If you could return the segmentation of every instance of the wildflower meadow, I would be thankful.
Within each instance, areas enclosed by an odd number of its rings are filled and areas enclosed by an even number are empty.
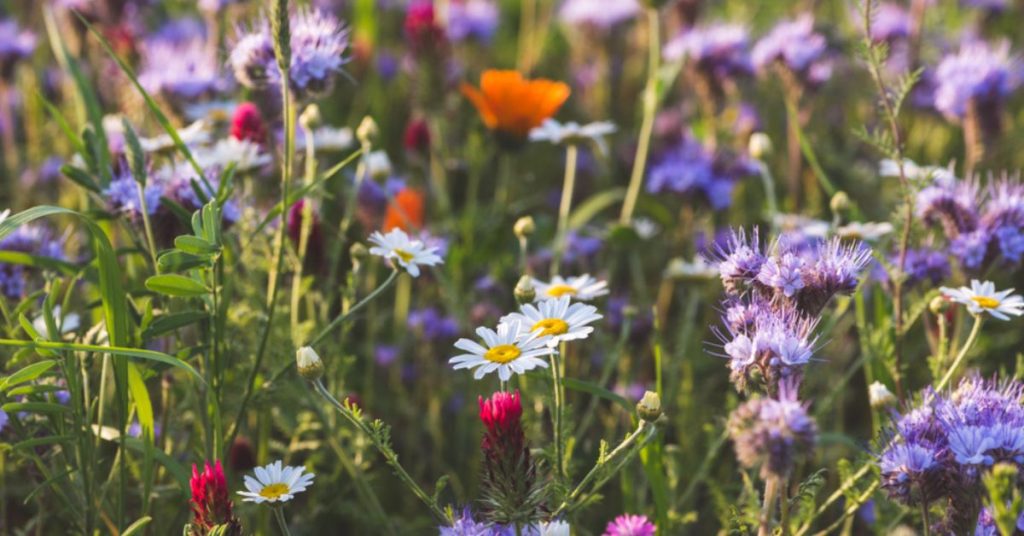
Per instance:
[[[1024,1],[1003,0],[0,0],[0,535],[279,535],[601,536],[1024,535]]]

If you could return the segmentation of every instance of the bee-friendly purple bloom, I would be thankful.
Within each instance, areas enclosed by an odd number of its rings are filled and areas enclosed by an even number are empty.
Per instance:
[[[103,194],[107,201],[108,209],[112,212],[122,214],[137,222],[141,221],[142,213],[142,200],[139,193],[139,185],[131,174],[126,171],[116,175],[104,190]],[[147,215],[154,215],[160,206],[161,197],[165,194],[165,184],[159,180],[148,180],[144,190]]]
[[[754,174],[754,169],[742,158],[723,152],[714,153],[692,138],[685,138],[675,146],[664,152],[659,161],[651,167],[647,177],[646,190],[651,193],[670,192],[686,196],[696,195],[707,202],[714,210],[721,210],[729,207],[732,202],[732,192],[736,181]]]
[[[734,445],[738,461],[745,467],[759,470],[762,479],[787,477],[799,460],[810,454],[817,440],[817,427],[813,419],[808,415],[806,405],[798,401],[796,384],[782,383],[776,398],[760,397],[754,398],[737,407],[729,417],[727,428]]]
[[[562,4],[559,13],[559,18],[566,24],[581,26],[603,31],[607,31],[616,25],[627,21],[635,17],[640,11],[640,4],[635,0],[568,0]]]
[[[141,50],[141,65],[139,81],[148,92],[162,95],[176,103],[184,103],[207,97],[212,97],[228,89],[230,84],[220,71],[220,67],[205,38],[197,35],[185,40],[177,41],[161,39],[152,39],[145,42]]]
[[[1022,77],[1021,69],[1018,61],[1010,56],[1008,43],[1004,42],[994,47],[982,42],[965,43],[957,53],[946,56],[938,65],[935,78],[938,84],[934,93],[934,108],[951,120],[959,121],[965,118],[971,103],[982,108],[999,107],[1003,100],[1021,85]]]
[[[453,0],[448,5],[447,36],[455,42],[473,39],[482,42],[490,42],[498,27],[500,13],[498,5],[491,0]]]
[[[28,57],[34,52],[37,40],[33,32],[21,28],[16,21],[9,19],[0,20],[0,77],[7,79],[11,78],[14,73],[14,68],[18,62]]]
[[[46,257],[61,260],[67,259],[64,249],[64,239],[55,236],[50,228],[37,223],[22,225],[0,240],[0,251],[11,251],[25,253],[40,257]],[[22,265],[10,264],[0,262],[0,294],[12,299],[22,298],[28,290],[27,278],[30,269]]]
[[[697,69],[711,76],[714,81],[721,83],[727,79],[754,73],[749,53],[749,38],[747,28],[738,24],[714,23],[710,25],[688,29],[666,44],[663,51],[664,57],[669,60],[685,60],[692,63]]]
[[[828,45],[824,36],[814,31],[814,17],[808,13],[795,19],[783,21],[778,24],[753,47],[751,54],[753,64],[761,71],[767,70],[773,65],[779,63],[783,65],[804,82],[811,85],[815,85],[825,82],[831,75],[831,66],[832,60],[829,56]]]

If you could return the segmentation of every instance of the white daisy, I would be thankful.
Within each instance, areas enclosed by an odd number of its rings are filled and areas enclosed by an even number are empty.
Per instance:
[[[827,222],[797,214],[783,214],[776,214],[773,218],[773,223],[780,231],[797,233],[808,238],[827,238],[831,225]]]
[[[484,327],[478,327],[476,333],[486,346],[465,338],[459,339],[453,346],[468,353],[457,355],[449,360],[454,369],[474,369],[474,379],[480,379],[487,374],[496,371],[503,382],[511,378],[512,373],[522,374],[539,366],[546,368],[549,364],[541,357],[556,353],[548,344],[550,337],[537,332],[523,333],[519,322],[498,324],[497,331]]]
[[[556,521],[542,522],[536,525],[537,533],[541,536],[570,536],[571,528],[567,521],[557,520]]]
[[[541,301],[535,306],[531,304],[524,304],[519,311],[506,315],[500,319],[500,324],[518,322],[521,330],[525,332],[537,332],[541,335],[551,337],[547,345],[554,347],[565,341],[586,339],[594,328],[588,325],[602,317],[594,306],[581,303],[571,303],[570,296],[564,295],[560,298]]]
[[[346,149],[352,146],[354,142],[354,135],[351,128],[345,127],[340,128],[329,126],[325,126],[314,129],[313,136],[315,147],[318,151],[336,151]],[[301,151],[305,150],[306,146],[306,138],[304,129],[298,129],[295,140],[296,150]]]
[[[875,241],[892,233],[894,229],[893,225],[887,222],[853,222],[836,229],[836,233],[840,238],[858,239],[868,241]]]
[[[677,257],[670,260],[665,270],[665,276],[669,278],[681,280],[697,280],[714,279],[718,277],[720,272],[715,264],[709,263],[702,255],[697,255],[693,261],[687,261],[681,257]]]
[[[612,134],[617,130],[613,122],[606,121],[590,123],[582,126],[575,122],[571,122],[563,124],[553,119],[547,119],[539,126],[530,131],[529,136],[530,141],[547,141],[555,145],[566,144],[578,144],[584,142],[592,142],[596,144],[602,153],[606,152],[603,140],[604,136]]]
[[[428,246],[421,241],[412,239],[401,229],[395,228],[385,235],[378,231],[373,233],[368,240],[376,246],[369,248],[370,253],[396,262],[414,277],[418,277],[420,273],[419,265],[434,265],[441,264],[443,260],[437,253],[437,248]]]
[[[255,478],[246,474],[243,480],[248,491],[237,492],[244,497],[243,501],[259,503],[270,502],[286,502],[290,500],[297,494],[306,490],[308,486],[312,484],[314,474],[306,472],[304,467],[283,466],[282,462],[278,460],[268,465],[254,468]]]
[[[939,181],[955,181],[957,180],[950,168],[944,168],[936,166],[921,166],[909,159],[903,159],[903,172],[908,180],[920,182],[927,182],[932,180]],[[899,165],[895,160],[885,159],[880,162],[879,170],[879,174],[884,177],[899,177]]]
[[[210,140],[209,124],[203,120],[198,120],[183,128],[178,129],[177,133],[184,144],[190,146],[206,143]],[[140,138],[139,142],[143,151],[148,153],[169,151],[176,147],[174,140],[166,133],[149,138]]]
[[[237,106],[236,102],[228,100],[222,101],[215,101],[186,106],[184,112],[186,117],[191,120],[207,119],[218,122],[226,122],[231,119]]]
[[[213,146],[198,148],[193,151],[193,156],[202,168],[218,167],[222,169],[231,164],[235,164],[235,169],[240,172],[258,168],[268,165],[273,161],[272,156],[263,150],[261,146],[248,140],[240,140],[233,137],[228,137],[217,141]]]
[[[552,298],[557,298],[567,295],[576,300],[589,301],[608,294],[607,282],[596,279],[588,274],[564,278],[557,275],[548,283],[535,279],[533,280],[536,291],[536,302]]]
[[[1024,314],[1024,299],[1019,295],[1012,295],[1013,289],[996,291],[993,283],[989,281],[981,282],[972,279],[970,287],[961,287],[957,289],[942,287],[941,290],[944,296],[967,307],[968,311],[975,315],[986,313],[1000,320],[1010,320],[1008,315],[1017,316]]]

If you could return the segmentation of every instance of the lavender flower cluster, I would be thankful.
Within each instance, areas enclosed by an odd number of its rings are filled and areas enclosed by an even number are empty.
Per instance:
[[[816,340],[813,334],[820,313],[834,295],[852,292],[857,287],[859,274],[870,259],[870,249],[859,242],[844,243],[838,239],[824,240],[798,244],[785,240],[774,240],[763,252],[757,228],[748,235],[744,230],[735,231],[726,243],[718,248],[718,268],[727,296],[723,303],[725,330],[719,332],[731,371],[731,379],[740,391],[746,391],[749,381],[763,382],[773,390],[783,378],[799,379],[803,367],[812,357]]]
[[[950,242],[950,251],[963,267],[973,271],[982,270],[1001,258],[1007,264],[1018,266],[1024,256],[1024,187],[1018,178],[1005,177],[991,182],[984,189],[974,180],[958,180],[941,176],[918,193],[915,205],[917,216],[927,224],[940,227]]]
[[[23,225],[15,229],[12,233],[0,240],[0,251],[9,251],[30,254],[34,256],[63,260],[67,260],[63,240],[55,235],[49,228],[36,223],[35,225]],[[0,262],[0,294],[12,299],[19,299],[27,295],[28,285],[27,272],[24,266]]]
[[[981,510],[982,475],[997,462],[1011,463],[1021,468],[1024,461],[1024,384],[1014,380],[1001,382],[968,376],[950,393],[939,393],[928,387],[921,395],[919,404],[901,415],[895,415],[888,441],[878,456],[882,487],[892,499],[909,506],[947,501],[947,518],[941,520],[939,529],[950,533],[963,534],[974,530]]]
[[[653,165],[647,176],[646,188],[649,193],[655,194],[669,192],[686,196],[698,196],[708,202],[714,210],[723,210],[732,204],[732,193],[736,182],[746,177],[754,176],[757,172],[754,163],[743,157],[734,156],[722,151],[714,151],[695,140],[685,136],[678,144],[665,151],[658,162]]]
[[[744,467],[751,468],[760,468],[761,479],[786,478],[799,460],[813,449],[817,438],[817,426],[806,410],[806,405],[798,400],[795,384],[784,383],[781,387],[777,398],[756,397],[739,406],[729,417],[727,428],[734,442],[737,458]]]

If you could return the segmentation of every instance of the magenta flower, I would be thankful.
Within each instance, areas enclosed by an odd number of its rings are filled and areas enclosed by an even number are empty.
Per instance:
[[[617,517],[607,525],[603,536],[653,536],[656,532],[656,527],[646,516],[642,515],[623,514]]]

